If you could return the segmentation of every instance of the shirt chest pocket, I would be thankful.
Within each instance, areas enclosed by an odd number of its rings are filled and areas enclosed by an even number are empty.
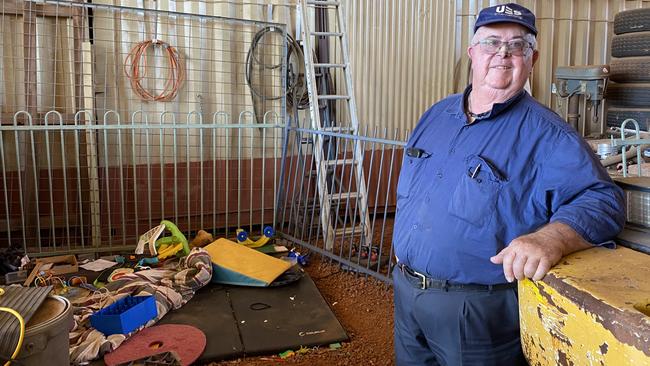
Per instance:
[[[409,197],[412,188],[413,182],[413,178],[422,167],[424,162],[428,156],[428,155],[416,157],[410,156],[405,153],[405,155],[401,169],[398,181],[397,188],[397,201],[399,206],[400,199],[401,200]]]
[[[454,190],[448,208],[449,214],[470,224],[480,227],[487,225],[490,221],[495,212],[498,196],[504,182],[504,178],[491,164],[481,157],[477,155],[470,155],[466,160],[466,167],[460,179],[458,184]]]

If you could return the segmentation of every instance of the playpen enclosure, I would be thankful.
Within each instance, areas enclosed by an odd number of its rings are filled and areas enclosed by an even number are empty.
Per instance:
[[[19,246],[31,255],[132,250],[139,236],[164,218],[174,221],[190,238],[201,228],[220,236],[234,237],[234,229],[242,227],[257,235],[265,225],[273,225],[283,238],[365,272],[388,278],[386,262],[391,255],[386,226],[395,203],[394,190],[401,160],[402,136],[395,131],[362,129],[355,135],[307,129],[310,122],[286,115],[287,61],[286,25],[276,23],[186,13],[171,9],[156,9],[156,2],[133,2],[133,7],[62,1],[14,1],[4,2],[0,19],[0,91],[0,143],[0,238],[5,246]],[[335,234],[335,248],[324,250],[319,218],[317,174],[327,174],[328,189],[332,202],[332,221],[335,228],[357,220],[360,209],[355,199],[336,197],[351,189],[351,166],[344,164],[321,172],[315,169],[312,143],[319,133],[326,141],[325,148],[341,160],[351,157],[356,146],[361,144],[374,242],[364,243],[359,234]],[[159,40],[177,49],[183,58],[185,79],[172,101],[144,101],[133,91],[129,55],[139,42]],[[139,84],[152,94],[164,91],[170,70],[170,60],[163,45],[152,45],[146,53],[148,66],[137,69],[144,75]],[[373,262],[367,259],[369,252],[376,253]]]

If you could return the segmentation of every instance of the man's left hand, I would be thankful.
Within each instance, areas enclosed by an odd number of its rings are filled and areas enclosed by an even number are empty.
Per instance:
[[[554,222],[533,233],[521,236],[515,239],[504,249],[496,255],[490,258],[491,262],[497,264],[503,264],[503,269],[506,280],[511,283],[514,279],[521,280],[527,277],[537,281],[543,278],[553,265],[559,262],[562,257],[571,253],[591,247],[585,240],[568,225],[558,222]]]

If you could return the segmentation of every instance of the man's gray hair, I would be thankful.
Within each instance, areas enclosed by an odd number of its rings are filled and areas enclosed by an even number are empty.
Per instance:
[[[537,45],[536,38],[532,33],[527,33],[524,37],[525,40],[530,43],[532,51],[537,49]]]

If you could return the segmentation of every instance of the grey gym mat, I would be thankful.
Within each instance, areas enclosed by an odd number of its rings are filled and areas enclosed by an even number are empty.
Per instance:
[[[290,349],[296,350],[302,346],[320,346],[347,340],[348,336],[336,318],[309,276],[305,274],[300,280],[283,286],[265,288],[228,286],[210,284],[199,290],[193,298],[185,306],[166,315],[159,324],[174,323],[191,325],[200,329],[207,335],[207,347],[197,363],[203,363],[241,357],[245,355],[276,354]]]

